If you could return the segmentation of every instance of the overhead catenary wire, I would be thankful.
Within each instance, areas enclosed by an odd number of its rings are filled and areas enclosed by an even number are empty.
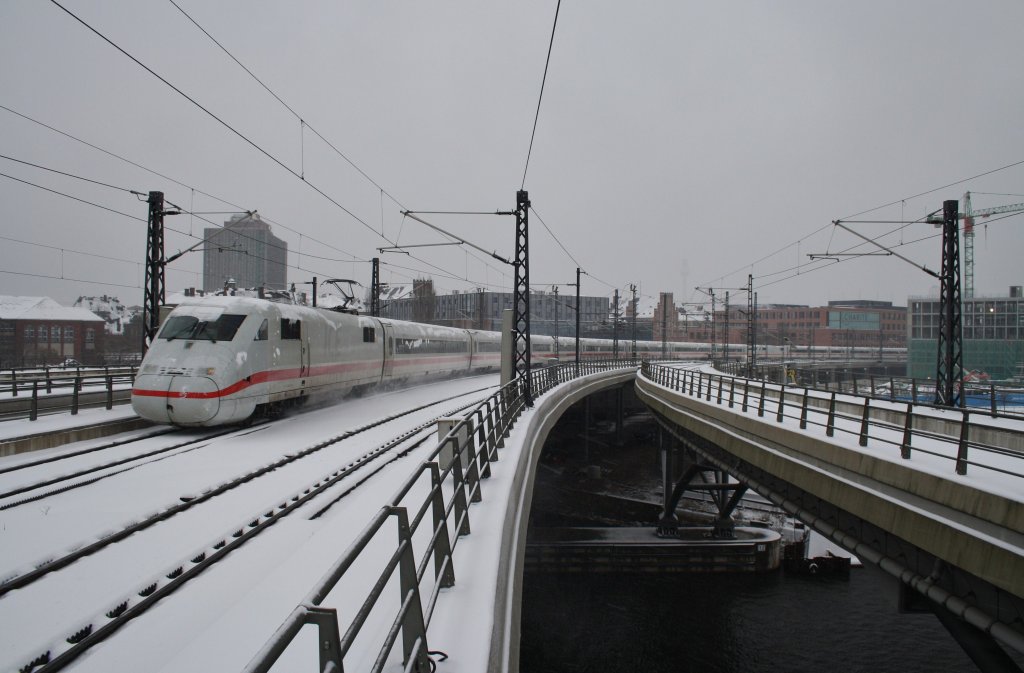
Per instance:
[[[297,179],[311,188],[367,229],[390,243],[395,243],[378,232],[369,224],[342,204],[322,190],[268,151],[159,74],[72,12],[55,0],[49,1],[59,8],[107,43],[223,126]]]
[[[249,68],[237,58],[219,41],[173,0],[168,1],[254,80],[296,118],[300,123],[301,128],[307,128],[363,177],[396,204],[405,209],[404,205],[365,172],[345,154],[319,132],[301,115],[267,85]]]
[[[546,81],[557,23],[560,8],[561,0],[558,0],[554,17],[544,70],[532,131],[521,184],[521,189],[525,189],[525,183],[535,137]]]
[[[361,218],[264,149],[197,101],[186,94],[79,17],[55,0],[51,0],[52,3],[131,60],[239,137],[304,183],[376,235],[391,244],[396,244],[382,232],[378,232]],[[396,203],[401,203],[356,166],[325,138],[317,132],[319,137],[383,192]],[[282,225],[268,218],[264,218],[268,223]],[[423,260],[417,260],[435,268],[440,268]],[[323,242],[311,237],[311,239],[323,244]],[[349,254],[339,249],[344,254]]]
[[[253,79],[299,121],[301,130],[308,129],[371,184],[379,190],[381,197],[386,196],[403,210],[408,210],[398,199],[368,174],[334,144],[309,123],[304,117],[275,92],[197,21],[173,0],[169,0],[171,4]],[[383,225],[383,200],[381,206],[381,232],[371,229],[387,242],[397,246],[397,241],[392,241],[386,237]],[[473,258],[489,266],[487,262],[470,253]],[[299,177],[305,181],[304,168]],[[272,220],[266,219],[269,223],[276,224]],[[313,240],[323,244],[323,242],[309,237]],[[424,263],[429,264],[423,260],[417,260]]]
[[[924,196],[983,177],[1016,167],[1024,165],[1024,160],[1020,160],[967,177],[959,179],[935,188],[929,189],[913,195],[904,197],[840,218],[844,221],[899,204],[903,204],[908,200]],[[829,228],[834,232],[835,228],[830,222],[761,258],[752,262],[746,263],[727,273],[717,277],[711,282],[702,283],[702,285],[709,285],[717,281],[723,281],[742,270],[753,270],[754,266],[784,251]],[[801,267],[801,274],[805,273],[806,265]],[[884,236],[896,232],[887,232]]]
[[[849,258],[821,260],[821,264],[808,270],[808,265],[804,265],[800,275],[805,275],[811,271],[820,270],[836,264],[850,261],[859,257],[847,257]],[[943,234],[939,232],[894,245],[889,247],[903,247],[938,238]],[[765,283],[759,284],[759,287],[767,287],[795,278],[798,274],[793,274]],[[1024,215],[1024,212],[1006,214],[991,220],[986,224],[991,224],[1007,218]],[[792,270],[796,267],[789,268],[760,276],[757,278],[769,278]],[[863,242],[846,249],[853,249],[867,245]],[[890,235],[897,232],[891,231],[884,235]],[[842,251],[836,254],[843,254]]]
[[[62,197],[144,223],[148,223],[146,219],[86,200],[81,198],[0,172],[0,176]],[[165,226],[165,230],[198,240],[204,239],[188,232]],[[285,263],[286,267],[310,273],[329,275],[322,271],[318,271]],[[328,258],[322,258],[328,261],[333,261],[341,263],[346,263],[354,261],[365,261],[356,259],[350,260],[344,260]],[[217,224],[200,216],[200,219],[216,227],[221,227]],[[255,258],[265,261],[274,261],[256,254]],[[182,210],[181,214],[188,214],[187,211]],[[194,273],[196,272],[180,271],[182,273]],[[253,238],[243,234],[239,234],[247,238]],[[267,243],[272,247],[281,247]],[[171,202],[166,202],[176,208]],[[307,255],[311,257],[318,257],[313,255]],[[137,191],[132,193],[138,195]]]
[[[234,208],[233,213],[246,212],[249,210],[231,201],[203,190],[141,164],[76,136],[66,131],[45,123],[1,104],[0,108],[12,114],[99,152],[182,187]],[[290,226],[270,218],[261,213],[262,219],[268,223],[296,234],[303,235],[299,231]],[[352,254],[331,244],[306,234],[309,239],[343,254],[350,255]],[[188,214],[198,214],[189,209]],[[54,170],[49,168],[42,167],[47,170]]]

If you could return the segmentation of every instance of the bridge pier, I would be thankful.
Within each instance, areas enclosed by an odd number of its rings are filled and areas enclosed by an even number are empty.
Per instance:
[[[747,486],[738,481],[731,481],[732,477],[728,472],[701,461],[698,453],[683,440],[664,431],[659,424],[660,452],[663,487],[663,505],[661,514],[657,523],[658,536],[672,536],[677,535],[679,520],[675,513],[680,501],[687,490],[708,493],[717,510],[711,529],[711,536],[716,539],[735,539],[735,526],[732,516],[747,490]],[[665,442],[666,435],[679,441],[685,449],[681,462],[679,450],[672,441]],[[712,476],[712,481],[708,481],[709,472]],[[681,474],[675,476],[681,468]]]

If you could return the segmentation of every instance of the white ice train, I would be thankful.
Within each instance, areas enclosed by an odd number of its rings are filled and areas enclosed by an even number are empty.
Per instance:
[[[132,390],[132,406],[139,416],[155,422],[186,426],[208,426],[242,422],[258,413],[276,411],[322,393],[342,393],[391,382],[500,369],[501,341],[500,333],[421,324],[240,296],[210,296],[186,300],[169,313],[141,365]],[[537,365],[575,360],[575,339],[565,337],[533,336],[531,343],[532,362]],[[711,345],[705,343],[667,343],[667,357],[680,360],[708,359]],[[613,341],[604,339],[580,339],[581,360],[613,358]],[[661,357],[662,342],[637,341],[638,358]],[[625,338],[620,341],[619,355],[628,358],[633,343]],[[781,356],[779,347],[766,347],[764,355]]]
[[[500,369],[501,334],[392,320],[246,297],[214,296],[186,300],[168,315],[142,363],[132,391],[133,409],[142,417],[155,422],[186,426],[207,426],[241,422],[262,411],[275,410],[324,392],[344,392],[394,381]],[[575,339],[559,337],[557,355],[553,336],[532,337],[532,361],[541,365],[555,359],[572,361],[575,356]],[[581,341],[581,359],[612,358],[611,340],[585,339]],[[708,344],[668,344],[674,357],[703,357]],[[638,342],[638,355],[661,355],[661,342]],[[619,352],[626,353],[632,344],[622,341]]]

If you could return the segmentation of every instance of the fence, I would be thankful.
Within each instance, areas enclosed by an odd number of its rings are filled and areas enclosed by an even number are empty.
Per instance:
[[[689,396],[733,408],[739,407],[741,413],[756,413],[759,418],[771,414],[779,424],[788,419],[798,420],[800,430],[814,425],[823,428],[825,436],[832,437],[838,432],[856,436],[859,446],[865,447],[870,442],[898,449],[902,459],[910,459],[913,451],[955,461],[956,474],[966,474],[969,464],[1024,479],[1024,431],[971,423],[971,409],[941,409],[960,418],[949,420],[928,409],[926,415],[914,410],[914,402],[907,402],[905,409],[892,408],[882,409],[871,406],[872,397],[864,396],[861,401],[837,401],[836,391],[823,391],[825,396],[811,395],[812,387],[791,388],[750,379],[648,363],[641,366],[641,374],[653,382]],[[860,404],[860,415],[843,413],[841,409]],[[991,441],[977,441],[970,438],[982,431]],[[939,429],[951,426],[955,432],[944,432]],[[916,446],[914,441],[927,440],[922,446]]]
[[[70,407],[72,414],[77,414],[80,402],[79,398],[85,388],[92,388],[92,392],[106,392],[105,404],[107,409],[112,409],[115,384],[131,384],[134,380],[137,367],[126,367],[81,368],[69,369],[46,368],[42,370],[10,370],[0,373],[0,395],[9,395],[13,398],[26,395],[30,398],[29,409],[29,419],[35,421],[38,416],[41,393],[50,394],[71,394]]]
[[[426,635],[440,590],[455,583],[453,555],[460,537],[470,533],[470,503],[483,500],[483,484],[514,423],[529,403],[524,379],[517,377],[461,418],[401,487],[393,498],[381,509],[245,669],[249,673],[268,672],[306,625],[316,626],[320,669],[323,673],[344,671],[343,663],[357,638],[365,630],[373,612],[385,605],[387,587],[397,580],[399,587],[396,609],[377,652],[371,671],[382,671],[400,637],[402,641],[402,660],[406,670],[428,671],[431,667]],[[362,555],[379,542],[390,523],[397,532],[398,541],[372,581],[372,587],[342,633],[337,609],[322,606],[326,598],[358,561],[368,561]],[[635,361],[603,361],[562,364],[533,370],[529,383],[533,397],[574,378],[616,369],[637,368]],[[424,544],[419,557],[415,552],[417,533]],[[377,560],[370,558],[370,565],[376,568]]]
[[[819,381],[822,370],[799,367],[792,362],[786,363],[779,362],[773,365],[759,364],[753,378],[765,378],[782,382],[791,383],[817,391],[843,393],[896,402],[909,402],[921,406],[935,406],[935,380],[901,376],[883,376],[865,373],[858,373],[851,368],[835,371],[826,382]],[[987,409],[991,415],[1024,418],[1024,388],[1018,386],[998,385],[992,383],[964,382],[964,405],[975,410]],[[746,363],[723,363],[718,368],[731,374],[740,375],[748,373]]]

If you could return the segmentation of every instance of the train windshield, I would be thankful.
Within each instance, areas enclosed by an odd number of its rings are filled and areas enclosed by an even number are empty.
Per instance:
[[[231,341],[246,316],[234,314],[222,314],[212,319],[205,320],[201,317],[186,315],[177,315],[169,317],[160,333],[159,338],[170,340],[178,339],[220,341]]]

